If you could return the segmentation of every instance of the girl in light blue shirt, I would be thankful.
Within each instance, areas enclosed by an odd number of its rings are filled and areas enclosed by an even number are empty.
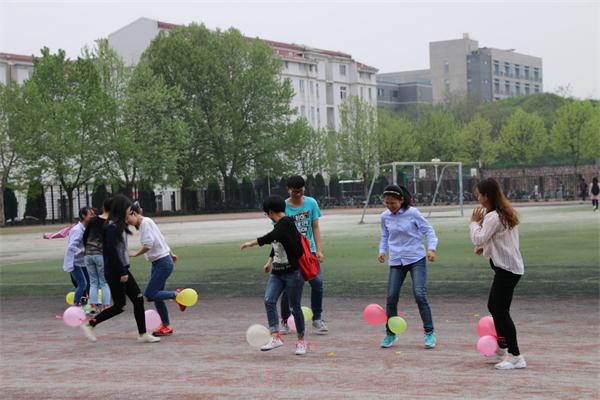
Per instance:
[[[424,338],[425,348],[430,349],[435,347],[436,339],[431,311],[427,296],[427,276],[426,259],[433,263],[436,256],[437,238],[434,230],[430,224],[417,209],[411,206],[411,195],[404,186],[390,185],[385,188],[383,195],[387,210],[381,214],[381,236],[378,259],[381,264],[385,262],[386,253],[389,253],[389,266],[390,266],[386,304],[387,318],[399,315],[397,307],[401,288],[408,273],[411,275],[414,296],[422,319],[425,333]],[[389,348],[398,340],[397,336],[386,326],[387,333],[381,344],[381,348]],[[427,238],[427,252],[423,244],[423,235]]]

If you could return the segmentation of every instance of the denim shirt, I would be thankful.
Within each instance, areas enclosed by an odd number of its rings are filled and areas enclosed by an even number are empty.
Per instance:
[[[417,209],[409,206],[406,210],[402,209],[395,213],[387,210],[381,214],[381,239],[379,247],[379,253],[385,253],[389,251],[388,264],[392,266],[408,265],[420,260],[426,255],[425,248],[423,244],[423,235],[427,240],[427,249],[435,252],[438,240],[433,228]]]

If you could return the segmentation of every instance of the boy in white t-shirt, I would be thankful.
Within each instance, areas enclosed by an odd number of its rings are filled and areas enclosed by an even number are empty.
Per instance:
[[[140,206],[134,205],[127,219],[127,223],[136,227],[140,232],[140,239],[142,247],[138,250],[129,252],[129,257],[136,257],[143,254],[148,261],[152,264],[151,276],[146,288],[144,294],[148,301],[153,301],[156,309],[161,318],[162,323],[160,327],[153,332],[154,336],[168,336],[172,334],[173,330],[170,326],[169,316],[165,300],[172,299],[176,299],[176,295],[182,290],[170,291],[164,290],[166,282],[173,270],[174,264],[177,260],[177,256],[172,253],[163,236],[159,229],[152,219],[143,216]],[[186,307],[178,303],[180,310],[184,311]]]

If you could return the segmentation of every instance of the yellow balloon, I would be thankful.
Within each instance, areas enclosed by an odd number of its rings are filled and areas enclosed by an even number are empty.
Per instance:
[[[396,334],[401,334],[405,332],[407,328],[407,324],[405,320],[399,316],[395,316],[388,319],[388,326],[391,331]]]
[[[66,303],[70,305],[74,305],[75,292],[69,292],[66,296]]]
[[[303,313],[305,321],[311,321],[313,318],[313,312],[311,308],[304,306],[302,306],[301,309]]]
[[[193,289],[189,288],[186,288],[179,293],[177,294],[176,299],[177,302],[185,306],[191,306],[195,304],[197,302],[198,296],[197,292]]]
[[[100,303],[102,300],[102,291],[100,288],[98,291],[98,302]]]

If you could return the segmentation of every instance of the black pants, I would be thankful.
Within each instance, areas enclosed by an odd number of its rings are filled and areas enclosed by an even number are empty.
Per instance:
[[[126,283],[120,282],[120,276],[106,274],[106,279],[110,289],[113,301],[113,305],[100,313],[89,322],[92,327],[123,312],[126,304],[126,295],[134,305],[134,314],[139,334],[146,333],[144,303],[142,294],[133,275],[129,271],[129,277]]]
[[[592,206],[596,208],[594,209],[598,209],[599,203],[599,201],[598,200],[594,200],[593,198],[592,202]]]
[[[522,276],[510,272],[501,268],[496,267],[490,258],[490,264],[495,273],[494,279],[490,290],[488,302],[488,309],[492,315],[498,338],[498,344],[500,348],[507,349],[514,356],[520,355],[517,340],[517,334],[515,326],[510,315],[510,308],[513,296],[514,290],[521,277]]]

